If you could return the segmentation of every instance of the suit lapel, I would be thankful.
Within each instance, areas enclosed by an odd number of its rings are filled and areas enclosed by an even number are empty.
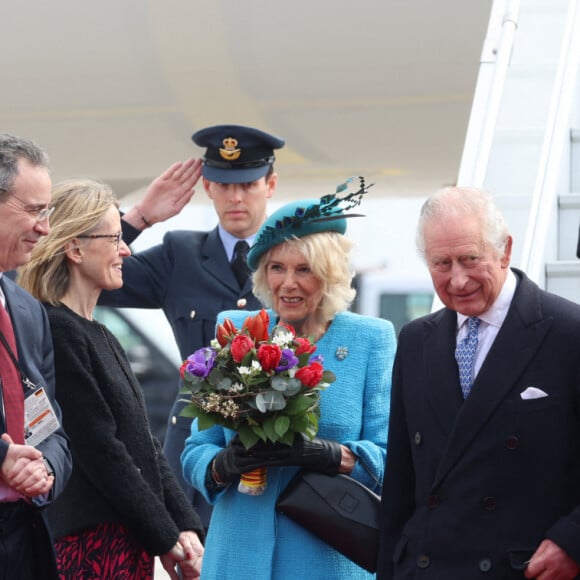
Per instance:
[[[430,404],[434,410],[436,418],[443,432],[449,434],[453,426],[456,417],[463,404],[456,362],[454,356],[454,351],[457,321],[457,316],[455,312],[445,308],[438,312],[424,323],[423,334],[423,343],[425,347],[425,366],[429,376],[425,379],[429,389],[426,394]]]
[[[15,335],[18,353],[20,358],[23,351],[23,344],[26,340],[27,328],[31,321],[29,322],[30,314],[24,302],[20,297],[17,291],[15,292],[13,286],[14,282],[7,280],[2,275],[2,289],[6,298],[7,307],[11,320]]]
[[[228,261],[219,233],[218,228],[214,228],[208,235],[201,248],[202,260],[202,267],[212,276],[231,289],[234,293],[241,293],[237,280]],[[251,290],[251,283],[246,281],[246,287],[248,283]]]
[[[500,403],[512,389],[543,341],[546,334],[551,326],[551,319],[542,318],[539,306],[539,288],[524,276],[520,283],[507,316],[475,380],[470,394],[461,407],[456,417],[446,450],[441,461],[434,484],[437,485],[460,459],[474,438],[489,420]]]

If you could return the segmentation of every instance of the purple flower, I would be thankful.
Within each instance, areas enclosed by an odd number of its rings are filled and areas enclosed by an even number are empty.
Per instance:
[[[283,349],[281,359],[279,365],[274,369],[277,373],[285,371],[294,367],[298,364],[299,360],[295,355],[293,349]]]
[[[202,378],[206,378],[213,368],[216,356],[215,350],[209,347],[206,347],[199,349],[187,358],[185,369],[187,372],[194,376]]]
[[[310,358],[309,363],[310,364],[314,363],[318,363],[322,365],[324,364],[324,359],[322,355],[315,355]]]

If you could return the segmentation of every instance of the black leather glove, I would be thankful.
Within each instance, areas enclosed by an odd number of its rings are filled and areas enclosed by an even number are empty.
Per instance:
[[[259,443],[248,450],[262,466],[299,466],[305,469],[331,475],[337,474],[341,463],[341,445],[336,441],[318,438],[311,440],[303,434],[297,434],[291,446],[281,444]]]
[[[227,484],[238,478],[241,474],[263,466],[261,458],[254,456],[251,451],[247,451],[236,435],[229,443],[226,448],[217,453],[211,465],[210,469],[212,469],[219,480],[217,483]]]

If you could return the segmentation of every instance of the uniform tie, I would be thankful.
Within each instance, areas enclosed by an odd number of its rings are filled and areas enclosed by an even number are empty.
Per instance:
[[[24,444],[24,399],[22,383],[19,371],[9,354],[4,344],[0,344],[0,378],[4,405],[5,423],[5,430],[17,444]],[[0,331],[14,355],[17,359],[17,351],[14,333],[10,317],[0,301]]]
[[[245,241],[242,240],[237,242],[234,249],[233,259],[231,263],[232,269],[239,283],[240,287],[243,287],[250,274],[250,271],[247,265],[247,256],[249,249],[249,244]]]
[[[479,318],[472,316],[468,318],[468,333],[466,337],[458,343],[455,352],[455,357],[458,365],[460,382],[464,398],[468,396],[472,385],[474,374],[474,368],[475,354],[478,342],[478,329],[480,322]]]

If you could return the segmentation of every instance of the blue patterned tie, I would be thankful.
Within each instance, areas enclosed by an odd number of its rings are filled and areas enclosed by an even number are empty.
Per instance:
[[[478,342],[478,329],[480,322],[479,318],[472,316],[468,318],[468,334],[457,346],[455,352],[455,357],[458,365],[460,382],[464,398],[468,396],[473,382],[475,354]]]

